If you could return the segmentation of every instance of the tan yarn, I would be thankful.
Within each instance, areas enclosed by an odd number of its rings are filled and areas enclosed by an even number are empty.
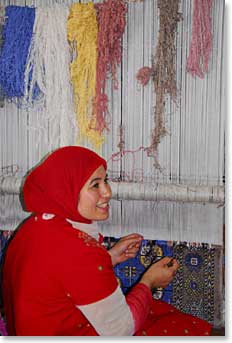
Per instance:
[[[155,167],[160,169],[157,156],[158,145],[162,137],[164,137],[167,133],[165,126],[165,97],[168,93],[173,101],[175,101],[177,93],[176,78],[176,70],[175,59],[176,55],[175,38],[177,30],[177,24],[182,19],[182,15],[178,11],[179,4],[180,0],[158,0],[157,5],[159,9],[159,13],[160,25],[158,43],[155,54],[153,57],[152,66],[153,71],[152,76],[154,84],[154,90],[156,97],[155,110],[154,115],[155,127],[152,133],[152,138],[151,145],[146,149],[149,156],[153,156],[155,159]]]

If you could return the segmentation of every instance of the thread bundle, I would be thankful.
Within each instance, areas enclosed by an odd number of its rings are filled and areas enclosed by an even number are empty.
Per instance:
[[[5,11],[4,7],[0,5],[0,52],[1,54],[1,50],[3,42],[2,32],[4,21],[5,13]],[[3,94],[1,84],[0,86],[0,108],[4,106],[4,96]]]
[[[69,133],[65,134],[66,122],[79,127],[79,138],[76,143],[82,143],[86,138],[98,151],[104,141],[104,132],[108,130],[109,118],[108,104],[109,100],[106,91],[106,80],[111,77],[114,89],[118,89],[117,69],[121,62],[122,52],[121,41],[125,29],[127,8],[124,0],[105,0],[101,3],[74,3],[70,8],[56,4],[49,8],[35,8],[16,6],[6,6],[2,35],[3,44],[0,53],[0,89],[5,97],[16,102],[18,106],[35,106],[39,103],[45,107],[44,113],[46,118],[52,118],[59,113],[57,120],[62,121],[63,132],[62,145],[68,140]],[[155,127],[153,132],[151,145],[147,149],[148,155],[155,157],[155,166],[159,168],[157,157],[157,147],[161,139],[166,133],[164,116],[165,94],[169,93],[172,99],[176,99],[175,60],[175,47],[174,42],[177,23],[180,19],[178,11],[178,0],[173,1],[171,5],[167,0],[157,2],[160,13],[160,34],[156,53],[153,57],[152,68],[146,67],[142,68],[137,75],[138,81],[145,86],[152,77],[156,94],[155,117]],[[212,0],[195,0],[194,4],[192,40],[186,70],[202,78],[208,67],[208,63],[212,45],[212,35],[210,31]],[[63,89],[73,93],[73,97],[63,97]],[[61,129],[56,129],[56,134],[60,134]],[[61,11],[66,15],[61,19]]]
[[[0,57],[0,81],[2,89],[4,95],[10,98],[19,97],[23,96],[25,91],[24,82],[24,73],[29,49],[32,37],[35,17],[35,8],[12,6],[7,6],[5,9],[5,24],[3,27],[3,45]]]
[[[80,131],[80,141],[83,137],[87,137],[93,145],[97,148],[101,145],[102,139],[97,131],[91,130],[91,126],[95,126],[95,120],[92,116],[93,108],[93,100],[95,96],[96,74],[97,53],[96,46],[97,36],[98,30],[96,17],[93,3],[82,4],[76,3],[71,6],[70,13],[67,24],[67,30],[68,40],[76,52],[76,56],[73,60],[70,67],[71,77],[74,88],[74,96],[77,109],[77,118]]]
[[[27,62],[25,73],[25,80],[26,90],[22,102],[30,105],[40,111],[43,118],[42,126],[46,128],[46,121],[49,121],[49,135],[51,143],[47,142],[52,146],[59,135],[59,146],[69,145],[71,133],[76,131],[75,113],[73,103],[72,89],[70,81],[69,65],[71,61],[71,56],[69,46],[66,37],[66,24],[69,12],[68,6],[56,4],[52,7],[42,8],[38,8],[34,25],[34,31]],[[34,90],[38,84],[41,91],[40,101],[34,102]]]
[[[190,51],[189,55],[187,59],[187,71],[193,75],[198,77],[203,78],[205,73],[208,71],[208,67],[209,59],[212,49],[211,17],[212,0],[194,0],[193,16],[192,33],[192,38],[190,46]]]
[[[167,93],[175,103],[177,98],[176,71],[175,58],[176,52],[175,41],[177,33],[177,24],[182,19],[182,14],[178,11],[180,0],[174,0],[171,2],[167,0],[158,0],[157,5],[159,12],[159,22],[160,26],[159,33],[158,42],[155,53],[152,58],[152,67],[142,67],[137,73],[136,77],[139,83],[145,86],[152,78],[154,85],[155,98],[156,100],[154,114],[154,118],[155,126],[152,133],[151,142],[150,146],[146,150],[149,157],[154,157],[154,167],[161,170],[161,167],[158,160],[158,146],[162,138],[168,133],[165,126],[165,109],[166,97]],[[192,29],[192,36],[189,55],[186,62],[186,68],[193,76],[197,76],[203,78],[208,69],[209,58],[212,48],[211,19],[210,15],[212,7],[212,0],[194,0],[193,22]]]
[[[106,80],[111,76],[113,83],[113,88],[118,90],[118,82],[116,73],[117,69],[121,62],[122,52],[121,40],[125,29],[126,22],[125,18],[127,9],[123,0],[114,1],[114,0],[103,1],[103,4],[96,4],[95,8],[97,12],[97,17],[99,30],[97,40],[97,47],[98,53],[96,83],[96,95],[94,103],[94,114],[96,118],[96,130],[102,133],[104,129],[108,129],[107,121],[108,113],[108,97],[106,93]]]
[[[75,3],[69,7],[56,4],[50,7],[38,7],[6,6],[5,11],[5,20],[2,37],[4,42],[0,56],[0,88],[9,101],[13,101],[20,107],[30,107],[34,108],[40,106],[40,112],[44,114],[45,118],[54,121],[54,116],[58,117],[56,121],[62,120],[61,126],[65,127],[66,118],[72,127],[74,122],[79,129],[79,139],[75,142],[80,144],[86,138],[98,151],[104,140],[103,131],[108,128],[105,122],[105,116],[108,111],[108,99],[105,93],[105,86],[106,78],[112,76],[114,89],[117,89],[116,69],[121,60],[121,38],[124,32],[126,7],[123,1],[108,0],[103,2],[100,7],[91,3]],[[63,93],[67,94],[68,90],[72,95],[64,97]],[[66,142],[65,132],[61,141]],[[102,41],[103,34],[107,38]],[[72,97],[73,105],[69,102]]]

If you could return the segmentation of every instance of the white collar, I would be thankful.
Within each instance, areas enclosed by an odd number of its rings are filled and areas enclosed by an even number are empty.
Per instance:
[[[100,234],[99,228],[97,222],[93,222],[90,224],[83,223],[74,221],[71,220],[66,218],[67,221],[71,224],[73,228],[78,229],[86,233],[91,236],[97,240],[99,239],[99,232]]]
[[[91,236],[97,240],[99,240],[99,234],[102,235],[99,230],[99,228],[97,222],[93,222],[90,224],[83,223],[74,221],[71,220],[66,218],[67,221],[71,224],[73,228],[78,229],[86,233]],[[42,218],[45,220],[49,220],[54,218],[56,216],[53,214],[43,213]]]

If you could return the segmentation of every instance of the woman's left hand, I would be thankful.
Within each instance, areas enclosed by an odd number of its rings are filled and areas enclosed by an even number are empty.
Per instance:
[[[110,249],[108,251],[111,256],[113,266],[114,266],[119,263],[126,261],[127,259],[135,257],[139,249],[143,238],[140,234],[134,233],[123,237]]]

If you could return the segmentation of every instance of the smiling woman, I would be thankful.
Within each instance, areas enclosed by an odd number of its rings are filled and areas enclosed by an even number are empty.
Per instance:
[[[165,257],[147,269],[137,284],[124,296],[115,276],[113,266],[137,255],[143,237],[136,233],[124,237],[108,252],[102,244],[102,237],[93,221],[106,220],[109,215],[109,203],[111,196],[111,189],[107,182],[106,170],[107,166],[105,160],[92,151],[82,147],[71,146],[61,148],[53,152],[26,176],[22,191],[25,209],[32,213],[28,219],[22,223],[7,248],[3,263],[3,302],[9,335],[14,336],[122,336],[143,335],[156,336],[209,335],[212,327],[205,321],[182,313],[168,304],[152,299],[151,288],[166,287],[173,279],[179,266],[176,260],[169,257]]]

